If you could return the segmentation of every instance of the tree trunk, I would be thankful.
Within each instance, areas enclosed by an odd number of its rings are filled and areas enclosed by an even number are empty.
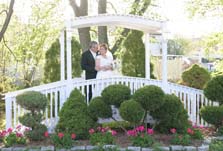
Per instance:
[[[81,0],[80,2],[80,6],[77,6],[76,0],[69,0],[70,2],[70,4],[73,9],[74,13],[76,17],[83,16],[87,16],[88,14],[88,0]],[[88,28],[80,28],[78,29],[79,37],[80,42],[81,46],[83,52],[87,50],[89,48],[89,44],[91,40],[90,33],[90,27],[86,27]]]
[[[108,26],[99,26],[98,29],[98,39],[99,43],[107,43],[108,45],[107,27]],[[102,14],[106,13],[107,5],[107,0],[99,0],[98,5],[98,14]]]
[[[0,32],[0,42],[1,42],[4,36],[4,34],[6,31],[8,26],[11,19],[12,14],[13,12],[13,8],[15,0],[11,0],[10,3],[9,10],[7,11],[5,10],[5,11],[7,15],[2,28]],[[2,11],[3,13],[4,11],[4,10]]]

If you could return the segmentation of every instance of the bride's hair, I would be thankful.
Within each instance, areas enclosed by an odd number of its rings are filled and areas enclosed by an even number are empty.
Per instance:
[[[106,49],[104,50],[108,50],[108,45],[106,43],[102,43],[101,45],[100,43],[100,47],[102,47]]]

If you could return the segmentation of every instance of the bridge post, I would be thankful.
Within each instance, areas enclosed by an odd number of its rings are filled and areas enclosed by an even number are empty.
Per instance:
[[[149,42],[150,38],[150,34],[149,33],[145,33],[145,39],[144,43],[145,47],[145,75],[146,79],[150,79],[150,50],[149,45],[150,47],[150,40]]]
[[[64,51],[65,47],[64,42],[64,31],[65,33],[64,29],[61,33],[59,41],[60,43],[60,68],[61,66],[60,71],[60,79],[61,81],[65,80],[65,56]]]
[[[168,83],[167,74],[167,69],[168,65],[167,62],[168,64],[167,59],[167,36],[166,25],[167,24],[163,23],[162,32],[162,77],[163,89],[167,94],[168,92],[168,88],[167,83],[168,85],[167,81]]]
[[[66,58],[67,65],[66,63],[67,69],[67,80],[71,80],[72,78],[72,60],[71,45],[72,34],[71,27],[71,16],[69,15],[66,21],[66,56],[67,60]]]

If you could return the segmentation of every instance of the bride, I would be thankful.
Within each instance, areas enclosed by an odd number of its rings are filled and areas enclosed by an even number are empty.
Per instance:
[[[108,49],[107,44],[101,44],[99,47],[99,51],[100,55],[96,57],[95,69],[98,71],[97,74],[96,79],[108,78],[114,76],[113,69],[113,65],[112,67],[113,62],[113,58],[111,54],[110,56],[108,52],[107,54]]]

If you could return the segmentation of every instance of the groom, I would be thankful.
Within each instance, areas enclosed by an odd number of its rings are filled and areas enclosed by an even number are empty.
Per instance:
[[[98,47],[98,43],[95,41],[91,41],[89,45],[89,49],[87,50],[82,54],[81,63],[82,70],[85,70],[85,78],[86,80],[91,79],[95,79],[97,74],[97,71],[95,69],[95,59],[97,55]],[[92,85],[90,85],[89,88],[89,92],[88,94],[89,96],[88,101],[89,99],[89,102],[92,97]],[[85,91],[86,97],[87,95],[87,91],[85,87]],[[87,96],[86,98],[87,100]]]

